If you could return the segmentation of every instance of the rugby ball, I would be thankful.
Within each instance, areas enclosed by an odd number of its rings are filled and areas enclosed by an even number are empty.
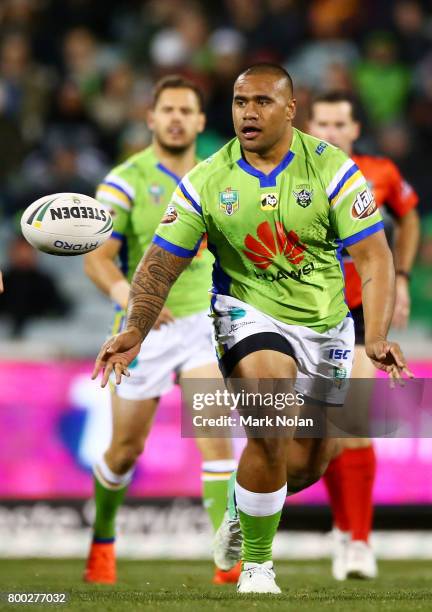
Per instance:
[[[80,255],[94,250],[103,244],[111,235],[113,224],[110,214],[99,202],[88,196],[75,193],[59,193],[45,196],[30,204],[21,217],[21,227],[22,233],[28,242],[37,249],[46,253],[63,256]]]

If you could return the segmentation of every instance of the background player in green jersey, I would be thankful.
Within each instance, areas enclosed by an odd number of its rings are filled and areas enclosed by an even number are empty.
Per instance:
[[[344,300],[343,277],[337,255],[340,242],[349,250],[362,279],[366,329],[366,351],[375,366],[395,377],[410,374],[399,346],[386,339],[393,308],[394,292],[394,272],[392,258],[383,232],[381,219],[364,178],[353,161],[338,149],[292,128],[296,104],[290,76],[279,66],[264,64],[251,67],[238,77],[234,86],[233,115],[236,137],[211,158],[188,173],[173,196],[172,222],[159,226],[153,244],[138,267],[132,284],[126,331],[108,340],[102,347],[95,364],[94,377],[104,367],[103,386],[113,370],[118,383],[160,312],[172,284],[189,264],[195,252],[197,240],[207,231],[209,247],[216,256],[213,272],[213,308],[221,368],[226,377],[250,379],[291,379],[306,395],[325,404],[342,404],[354,348],[354,328]],[[215,554],[229,568],[242,555],[243,569],[238,585],[238,592],[280,593],[272,565],[272,545],[287,492],[294,493],[314,483],[324,471],[335,449],[331,439],[295,438],[273,438],[264,434],[262,438],[249,438],[241,458],[233,488],[236,496],[230,495],[229,512],[217,534]],[[335,356],[341,352],[348,357],[341,368]],[[315,388],[317,379],[324,383],[318,394]],[[240,528],[244,546],[238,548]]]
[[[96,514],[93,540],[84,579],[91,582],[115,583],[116,579],[114,544],[115,517],[131,479],[135,462],[143,451],[160,396],[173,386],[173,372],[180,374],[180,383],[184,377],[218,377],[215,353],[211,337],[212,328],[208,314],[210,277],[213,258],[206,248],[201,248],[188,269],[173,286],[165,306],[155,322],[146,344],[131,366],[131,377],[119,388],[112,388],[113,433],[110,447],[94,467]],[[195,141],[205,124],[200,91],[191,83],[175,75],[161,80],[155,87],[153,108],[149,116],[149,126],[153,132],[152,145],[112,170],[98,188],[97,198],[111,210],[114,222],[112,238],[100,248],[85,257],[85,269],[92,281],[116,303],[114,334],[122,329],[132,276],[143,254],[148,247],[180,178],[196,164]],[[225,439],[203,438],[197,440],[203,456],[203,501],[215,529],[219,526],[225,509],[227,482],[235,466],[229,441]],[[216,570],[215,582],[237,580],[238,571],[224,572]]]

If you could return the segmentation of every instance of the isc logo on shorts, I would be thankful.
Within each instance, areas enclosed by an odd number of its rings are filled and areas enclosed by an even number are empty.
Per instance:
[[[330,349],[329,350],[329,357],[330,359],[341,360],[347,360],[351,351],[350,349],[344,349],[332,348]]]

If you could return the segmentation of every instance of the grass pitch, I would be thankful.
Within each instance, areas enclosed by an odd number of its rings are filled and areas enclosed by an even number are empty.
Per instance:
[[[323,561],[276,562],[277,581],[284,594],[280,596],[240,596],[236,594],[235,585],[215,586],[211,584],[212,566],[208,561],[120,561],[118,565],[119,583],[114,586],[98,586],[86,584],[81,581],[83,560],[28,559],[22,560],[0,560],[0,592],[68,592],[69,602],[62,605],[25,605],[26,610],[63,610],[71,611],[92,610],[105,612],[142,610],[178,612],[257,610],[262,611],[286,610],[305,612],[329,610],[339,612],[387,610],[393,612],[409,610],[432,610],[432,561],[386,561],[380,563],[380,577],[375,581],[351,581],[337,583],[330,577],[330,563]],[[3,596],[0,606],[0,610],[11,610],[25,607],[21,604],[7,604]]]

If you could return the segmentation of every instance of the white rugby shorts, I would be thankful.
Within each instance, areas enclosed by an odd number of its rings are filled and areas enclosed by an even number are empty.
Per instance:
[[[170,390],[174,385],[173,373],[187,372],[201,366],[217,362],[214,345],[212,324],[208,311],[176,319],[174,322],[162,325],[158,330],[151,330],[143,343],[139,354],[129,367],[130,377],[123,377],[120,385],[110,384],[114,391],[121,398],[133,400],[141,400],[159,397]],[[116,316],[113,333],[117,333],[122,330],[125,320],[124,311],[119,311]]]
[[[230,296],[216,295],[212,301],[212,307],[215,339],[220,368],[225,379],[230,376],[235,365],[244,357],[253,352],[266,349],[279,351],[294,357],[297,367],[296,391],[315,400],[329,404],[343,404],[348,389],[354,352],[354,326],[352,316],[347,316],[333,328],[323,333],[319,333],[308,327],[283,323],[239,300]]]

